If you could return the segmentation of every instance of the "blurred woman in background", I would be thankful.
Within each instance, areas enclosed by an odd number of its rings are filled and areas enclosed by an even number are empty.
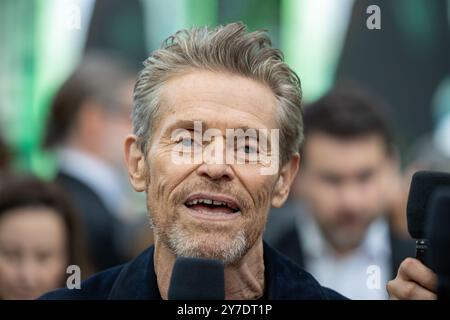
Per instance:
[[[34,299],[49,291],[66,285],[66,267],[74,264],[80,266],[82,278],[90,274],[89,268],[84,257],[83,238],[76,221],[73,209],[66,200],[64,195],[55,186],[32,177],[21,177],[3,176],[0,180],[0,299]]]

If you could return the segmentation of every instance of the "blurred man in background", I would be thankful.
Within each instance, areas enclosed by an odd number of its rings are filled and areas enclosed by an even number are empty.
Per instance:
[[[130,114],[132,106],[132,94],[135,76],[134,70],[117,57],[103,52],[92,52],[87,54],[73,74],[61,87],[52,104],[44,143],[45,147],[57,147],[58,168],[57,181],[69,195],[79,210],[88,235],[89,254],[97,271],[117,264],[123,261],[119,243],[117,239],[121,234],[121,226],[127,209],[127,196],[129,188],[123,163],[122,141],[131,130]]]
[[[349,87],[336,89],[305,109],[304,113],[305,131],[305,143],[301,151],[303,168],[297,181],[302,207],[296,213],[295,222],[277,242],[276,247],[310,272],[322,283],[351,298],[358,299],[383,299],[388,297],[385,288],[386,281],[394,276],[401,261],[414,251],[412,245],[393,234],[385,216],[391,201],[387,194],[393,189],[386,187],[396,182],[398,168],[392,133],[378,103],[361,91]],[[368,279],[373,279],[375,283],[368,283]]]

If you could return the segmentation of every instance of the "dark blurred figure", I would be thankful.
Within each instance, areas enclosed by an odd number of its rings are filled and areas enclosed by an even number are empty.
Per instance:
[[[432,122],[428,107],[435,89],[443,77],[450,73],[450,37],[449,18],[450,2],[446,0],[437,0],[433,1],[423,0],[399,0],[395,1],[385,0],[359,0],[353,2],[353,9],[336,74],[336,79],[353,79],[371,88],[387,99],[393,107],[392,112],[395,119],[394,124],[401,129],[402,140],[408,144],[404,147],[410,147],[412,142],[432,128]],[[365,12],[370,5],[379,5],[381,12],[381,30],[371,30],[365,27],[369,15]]]
[[[7,147],[5,143],[0,136],[0,172],[4,171],[5,170],[9,167],[10,155]]]
[[[55,96],[50,112],[44,144],[47,148],[56,147],[59,170],[56,179],[68,194],[80,213],[87,233],[89,254],[97,271],[123,262],[119,240],[124,217],[128,211],[127,196],[131,191],[123,163],[123,141],[131,131],[130,113],[132,106],[132,94],[135,76],[134,70],[119,58],[104,52],[92,52],[87,54],[73,74],[63,85]]]
[[[392,134],[388,122],[377,101],[356,87],[339,87],[304,109],[305,143],[301,150],[302,164],[297,184],[297,196],[301,201],[301,206],[297,206],[296,218],[275,245],[281,251],[314,275],[321,283],[351,298],[358,299],[387,299],[385,287],[387,281],[395,275],[401,261],[407,256],[414,253],[413,244],[398,237],[391,230],[387,215],[391,205],[392,184],[397,185],[399,177],[397,156]]]
[[[419,138],[411,148],[408,153],[407,162],[407,166],[411,171],[424,170],[450,171],[450,76],[446,76],[441,82],[434,92],[431,107],[433,119],[433,131]]]
[[[144,1],[136,0],[130,0],[126,1],[118,0],[96,0],[94,6],[86,40],[86,50],[89,51],[97,49],[117,52],[128,59],[135,66],[140,69],[142,65],[141,62],[147,58],[147,46],[148,42],[146,38],[146,21],[144,20],[145,10],[145,5]],[[158,18],[156,23],[161,22]]]
[[[450,172],[450,76],[446,76],[437,87],[433,96],[431,107],[432,110],[434,130],[416,140],[412,147],[408,150],[406,158],[406,163],[402,181],[400,198],[395,207],[394,224],[399,232],[402,232],[405,236],[408,235],[407,226],[406,222],[404,218],[411,180],[414,173],[421,170]]]
[[[84,251],[83,237],[73,209],[57,186],[44,182],[32,177],[22,177],[2,176],[0,183],[0,299],[34,299],[46,292],[65,285],[66,279],[66,268],[70,265],[78,265],[81,270],[81,276],[84,278],[90,275],[91,271],[85,258]]]

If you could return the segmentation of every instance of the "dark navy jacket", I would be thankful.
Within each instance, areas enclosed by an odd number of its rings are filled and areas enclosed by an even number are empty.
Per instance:
[[[142,299],[161,300],[157,284],[153,261],[154,246],[151,246],[133,260],[126,264],[108,269],[93,276],[81,283],[81,289],[61,289],[45,294],[41,299]],[[270,300],[312,299],[316,300],[331,299],[345,299],[343,296],[332,290],[321,286],[312,276],[282,255],[264,243],[264,255],[266,291],[264,297]]]

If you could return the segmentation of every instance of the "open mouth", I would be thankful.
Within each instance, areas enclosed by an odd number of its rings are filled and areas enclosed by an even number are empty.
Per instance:
[[[240,207],[235,200],[227,196],[222,195],[200,194],[195,194],[188,197],[184,204],[189,210],[190,214],[198,217],[213,220],[226,220],[234,218],[240,213]]]

